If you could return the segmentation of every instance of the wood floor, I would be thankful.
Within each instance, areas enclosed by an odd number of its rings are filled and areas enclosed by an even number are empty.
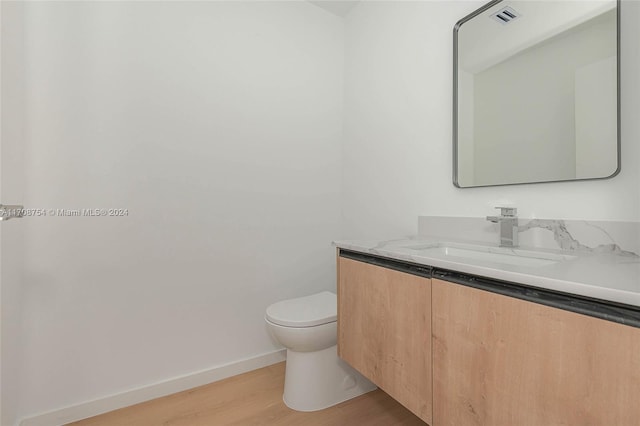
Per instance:
[[[291,426],[339,426],[343,425],[390,426],[425,426],[423,422],[382,391],[377,390],[324,410],[308,413],[297,412],[286,407],[282,401],[282,393],[284,381],[284,363],[280,363],[211,384],[118,410],[70,424],[76,426],[139,426],[152,425],[175,426],[241,426],[264,425]]]

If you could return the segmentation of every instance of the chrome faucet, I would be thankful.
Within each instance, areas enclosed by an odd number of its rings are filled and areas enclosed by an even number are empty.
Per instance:
[[[501,210],[501,216],[487,216],[486,220],[499,224],[500,231],[500,247],[518,247],[518,227],[517,208],[511,207],[495,207]]]

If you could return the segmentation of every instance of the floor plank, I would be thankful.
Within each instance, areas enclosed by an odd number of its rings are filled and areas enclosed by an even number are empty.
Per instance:
[[[164,397],[70,424],[74,426],[143,426],[147,425],[180,426],[209,426],[218,425],[241,426],[303,426],[363,425],[372,426],[425,426],[423,422],[382,391],[377,390],[324,410],[308,413],[294,411],[285,406],[282,400],[282,394],[284,382],[284,362],[214,383]]]

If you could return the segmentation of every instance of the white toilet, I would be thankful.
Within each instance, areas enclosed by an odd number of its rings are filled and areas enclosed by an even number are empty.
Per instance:
[[[314,411],[326,408],[376,389],[375,385],[361,375],[337,356],[337,298],[334,293],[326,291],[314,295],[277,302],[267,308],[265,320],[271,333],[277,341],[287,348],[287,355],[283,401],[289,408],[300,411]]]

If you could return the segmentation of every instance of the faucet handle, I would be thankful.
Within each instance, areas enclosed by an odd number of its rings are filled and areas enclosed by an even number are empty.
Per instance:
[[[501,216],[506,217],[516,217],[517,215],[517,208],[513,207],[497,206],[496,209],[500,209],[501,211]]]

